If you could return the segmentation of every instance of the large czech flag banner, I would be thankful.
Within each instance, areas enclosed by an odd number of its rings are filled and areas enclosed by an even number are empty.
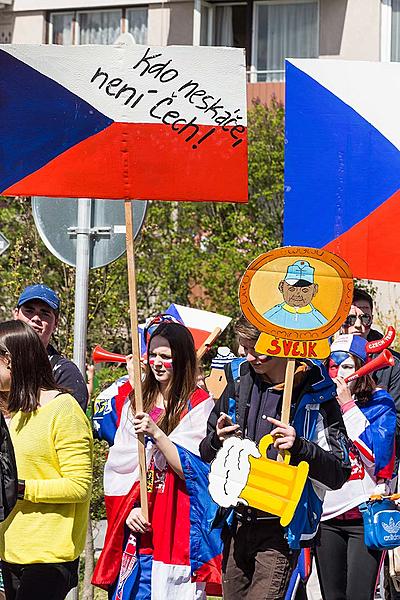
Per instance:
[[[94,46],[0,45],[0,133],[1,149],[0,172],[0,194],[74,197],[247,202],[247,155],[246,76],[244,53],[241,49],[200,47]]]
[[[339,255],[347,261],[354,275],[360,278],[400,281],[400,248],[397,237],[400,221],[400,64],[325,60],[291,60],[286,62],[286,123],[284,245],[298,245],[325,248]]]

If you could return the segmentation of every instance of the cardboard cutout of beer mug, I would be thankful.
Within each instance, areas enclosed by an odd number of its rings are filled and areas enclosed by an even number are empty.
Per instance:
[[[223,444],[211,466],[209,477],[209,491],[213,499],[219,506],[228,507],[243,504],[279,516],[281,525],[286,527],[292,519],[303,490],[307,478],[309,467],[308,463],[301,461],[297,467],[289,465],[290,453],[285,451],[285,462],[277,462],[266,457],[268,447],[273,443],[272,435],[266,435],[261,440],[258,448],[254,441],[232,437],[227,439]]]
[[[294,364],[294,359],[317,358],[326,358],[329,354],[328,338],[338,330],[346,318],[351,305],[353,294],[353,278],[348,266],[342,259],[325,250],[300,247],[289,247],[278,249],[261,255],[249,265],[240,283],[239,294],[242,310],[248,320],[262,332],[254,349],[261,354],[288,358]],[[253,441],[234,437],[226,439],[211,466],[209,491],[214,500],[221,506],[226,507],[244,504],[279,516],[282,527],[288,525],[293,517],[308,475],[309,465],[303,461],[297,466],[290,465],[290,452],[284,451],[284,462],[278,462],[267,458],[267,449],[274,441],[271,435],[266,435],[260,441],[258,448]],[[288,396],[290,401],[293,380],[290,381]]]

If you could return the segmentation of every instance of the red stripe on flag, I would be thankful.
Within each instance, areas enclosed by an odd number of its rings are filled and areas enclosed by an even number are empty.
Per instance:
[[[107,516],[107,530],[103,550],[96,565],[92,580],[93,585],[106,589],[115,582],[119,572],[122,556],[123,549],[125,520],[137,500],[139,496],[139,482],[136,482],[129,493],[123,496],[105,496],[105,501]]]
[[[357,441],[354,441],[355,446],[359,449],[359,450],[369,461],[374,462],[374,457],[372,453],[370,451]]]
[[[118,390],[118,392],[115,397],[115,408],[117,416],[117,421],[116,425],[119,427],[122,410],[126,399],[132,390],[132,387],[129,381],[126,381]]]
[[[218,127],[194,149],[194,143],[211,130],[211,126],[199,126],[199,131],[194,138],[186,142],[192,130],[188,129],[180,134],[168,125],[148,124],[116,123],[71,148],[35,172],[3,191],[4,195],[31,195],[65,197],[130,198],[138,199],[247,202],[247,139],[233,148],[234,141],[229,132]]]
[[[400,259],[400,248],[397,237],[396,225],[400,220],[400,191],[399,190],[364,219],[325,246],[326,249],[342,257],[349,264],[354,277],[399,282],[400,280],[400,271],[398,266]]]

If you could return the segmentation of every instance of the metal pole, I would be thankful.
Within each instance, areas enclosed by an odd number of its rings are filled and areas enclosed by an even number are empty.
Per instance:
[[[77,235],[76,258],[75,302],[74,341],[73,360],[80,370],[85,378],[86,376],[86,352],[87,330],[88,298],[89,264],[90,240],[91,199],[87,198],[79,198],[78,203]]]
[[[87,331],[88,299],[89,266],[91,214],[91,199],[87,198],[79,198],[78,203],[77,235],[76,258],[75,300],[74,337],[73,361],[78,367],[86,379],[86,353]],[[79,592],[78,588],[74,588],[67,596],[66,600],[78,600],[79,596]]]

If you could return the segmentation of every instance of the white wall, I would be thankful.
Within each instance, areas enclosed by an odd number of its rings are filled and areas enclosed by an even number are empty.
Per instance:
[[[320,56],[328,58],[340,58],[352,60],[365,60],[380,61],[381,11],[381,0],[320,0]]]
[[[36,12],[18,13],[15,17],[12,41],[14,43],[22,43],[26,44],[33,43],[44,43],[46,30],[45,23],[45,13],[40,11]]]

